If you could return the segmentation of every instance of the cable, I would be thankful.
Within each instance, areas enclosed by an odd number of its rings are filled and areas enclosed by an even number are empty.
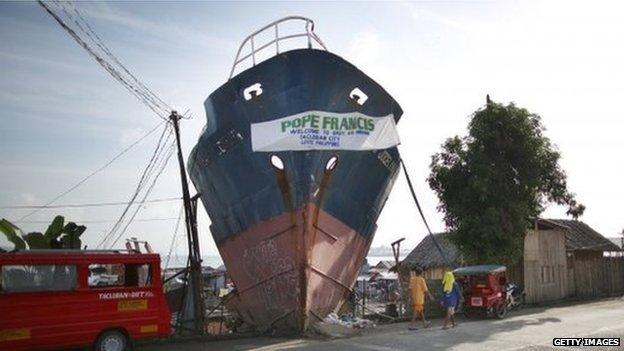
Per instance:
[[[62,2],[55,0],[48,2],[37,0],[39,4],[91,57],[127,90],[162,119],[167,121],[172,108],[160,98],[141,81],[115,56],[72,2]],[[120,216],[111,229],[99,242],[98,247],[108,245],[110,240],[114,239],[111,246],[116,244],[132,222],[155,185],[157,180],[164,170],[170,158],[173,154],[175,141],[169,144],[169,140],[174,132],[166,125],[153,153],[142,173],[135,189]],[[142,192],[142,200],[126,222],[126,217]]]
[[[74,11],[78,17],[85,25],[88,31],[89,32],[84,32],[92,38],[95,37],[94,41],[102,50],[108,56],[117,64],[143,89],[152,97],[156,99],[159,103],[165,106],[167,112],[173,109],[165,102],[161,99],[147,87],[128,70],[110,50],[104,43],[96,32],[92,28],[90,25],[84,18],[72,2],[70,3],[72,7]],[[63,5],[63,10],[70,16],[71,16],[65,9]],[[75,23],[78,25],[82,30],[82,28],[78,22]],[[90,32],[93,36],[89,35]]]
[[[129,202],[104,202],[102,203],[95,203],[73,204],[49,205],[34,205],[12,206],[0,206],[0,209],[43,209],[66,208],[74,208],[97,207],[110,206],[127,205]],[[180,197],[172,197],[168,198],[155,199],[144,201],[147,203],[166,202],[173,201],[177,201],[183,199]],[[18,221],[17,222],[27,223],[30,221]]]
[[[164,143],[162,148],[156,150],[155,155],[151,161],[152,161],[146,168],[134,194],[131,202],[125,209],[118,221],[107,235],[102,245],[107,245],[107,241],[119,230],[125,217],[133,203],[136,199],[157,167],[158,157],[159,159],[164,149]],[[164,161],[160,170],[153,179],[151,184],[146,191],[141,201],[121,232],[116,237],[112,244],[110,246],[114,245],[121,237],[128,227],[140,209],[143,203],[153,188],[158,178],[162,172],[173,152],[175,141],[173,141],[169,146],[168,154],[164,159]],[[168,137],[172,134],[170,133]]]
[[[130,200],[127,204],[119,218],[112,228],[102,239],[98,245],[99,248],[104,243],[112,233],[116,231],[125,217],[126,214],[132,205],[133,205],[136,198],[142,189],[149,173],[154,164],[155,160],[159,154],[163,146],[163,138],[168,128],[165,128],[158,141],[156,148],[151,157],[146,167],[142,173],[138,184]]]
[[[173,218],[156,218],[136,219],[133,221],[137,222],[144,222],[159,221],[176,220],[179,218],[175,217],[171,217]],[[75,221],[81,223],[79,224],[88,223],[111,223],[117,221],[117,219],[113,219],[115,220],[93,220]],[[42,224],[48,224],[51,222],[47,221],[17,221],[14,223],[21,223]]]
[[[119,241],[130,225],[142,207],[142,205],[147,197],[153,189],[155,185],[157,180],[164,170],[169,160],[173,154],[175,149],[175,142],[173,142],[170,147],[167,155],[164,159],[158,172],[153,179],[149,187],[146,191],[144,195],[142,200],[138,204],[135,211],[130,218],[121,232],[117,236],[113,242],[108,246],[111,248]]]
[[[452,267],[446,255],[437,241],[431,230],[425,217],[419,202],[416,195],[404,162],[401,158],[400,162],[406,178],[411,194],[419,212],[422,219],[437,249],[448,267]]]
[[[44,204],[41,208],[37,208],[24,216],[18,219],[18,221],[21,221],[40,211],[41,209],[51,205],[53,203],[71,192],[80,186],[92,177],[106,168],[135,146],[154,132],[161,126],[166,122],[162,121],[156,126],[143,136],[124,149],[107,162],[102,166],[91,173],[85,177],[65,191],[55,197],[51,200]]]
[[[124,209],[118,220],[112,228],[99,243],[97,247],[107,244],[106,243],[109,239],[120,227],[126,215],[150,177],[153,171],[154,167],[164,148],[165,144],[169,139],[172,134],[172,131],[168,123],[159,138],[159,139],[156,147],[147,165],[143,171],[140,178],[134,193],[132,195],[130,200]]]
[[[76,7],[71,3],[73,10],[80,17],[76,18],[65,8],[66,2],[52,1],[60,9],[67,18],[75,24],[78,30],[85,34],[90,41],[123,70],[131,79],[126,77],[114,67],[115,65],[105,60],[102,56],[97,53],[95,49],[88,44],[86,39],[81,37],[74,29],[70,28],[68,24],[62,20],[60,15],[56,13],[49,7],[43,6],[79,44],[104,68],[117,80],[142,102],[155,112],[160,118],[165,118],[171,108],[159,98],[132,74],[127,69],[110,51],[78,11]],[[134,84],[130,81],[134,80]]]
[[[103,43],[99,37],[95,38],[95,33],[90,26],[84,25],[88,30],[81,26],[79,20],[75,19],[62,3],[58,2],[45,2],[38,0],[39,4],[73,39],[95,59],[97,63],[101,66],[115,79],[140,101],[153,111],[159,117],[165,121],[168,113],[167,109],[168,105],[160,102],[163,101],[154,94],[122,65],[116,57],[112,60],[132,79],[125,78],[123,73],[114,67],[115,65],[110,63],[99,54],[96,49],[87,43],[89,40],[110,58],[114,57]],[[59,7],[66,17],[73,21],[76,25],[79,31],[85,33],[88,39],[82,37],[61,18],[61,15],[53,10],[50,4],[54,4]],[[86,25],[87,23],[83,16],[79,16]],[[135,85],[130,81],[135,80]],[[75,13],[80,14],[78,13],[74,6]]]
[[[172,253],[174,249],[174,247],[178,237],[178,231],[181,220],[184,207],[184,205],[183,204],[180,208],[175,226],[174,232],[167,256],[166,257],[166,262],[164,267],[165,269],[169,268],[169,265]]]

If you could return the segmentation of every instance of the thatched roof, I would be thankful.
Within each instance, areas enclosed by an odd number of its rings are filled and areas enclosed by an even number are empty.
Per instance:
[[[577,220],[555,219],[538,219],[539,229],[558,228],[564,230],[566,238],[566,251],[583,250],[608,251],[622,251],[622,249],[593,229],[585,223]],[[405,259],[400,263],[403,265],[417,265],[424,269],[435,267],[446,267],[447,265],[433,241],[430,235],[427,235]],[[452,266],[461,266],[463,261],[461,255],[453,244],[448,239],[451,233],[438,233],[434,235],[446,256]]]
[[[566,236],[566,250],[570,251],[577,250],[613,251],[622,251],[619,247],[582,221],[561,219],[539,219],[538,224],[540,227],[545,226],[550,226],[564,229]]]
[[[447,264],[437,248],[431,236],[427,235],[408,255],[401,263],[403,265],[417,265],[424,269],[435,267],[446,267]],[[450,233],[438,233],[433,235],[440,246],[446,257],[450,262],[451,266],[459,266],[462,260],[456,247],[449,240]]]

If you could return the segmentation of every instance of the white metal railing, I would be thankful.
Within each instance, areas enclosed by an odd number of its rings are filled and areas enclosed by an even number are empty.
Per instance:
[[[245,39],[240,46],[230,72],[229,79],[231,79],[238,64],[246,60],[251,57],[253,66],[256,66],[256,53],[274,44],[276,48],[276,55],[280,53],[279,48],[279,42],[288,39],[303,37],[307,37],[308,48],[312,48],[313,41],[320,45],[324,50],[328,50],[321,40],[314,32],[314,22],[308,18],[300,16],[288,16],[273,22],[254,32]],[[287,35],[280,37],[278,25],[287,21],[301,21],[305,22],[305,32]],[[275,38],[267,43],[257,48],[255,46],[254,36],[272,27],[274,28]],[[242,50],[249,41],[251,45],[251,52],[243,57],[240,56]]]

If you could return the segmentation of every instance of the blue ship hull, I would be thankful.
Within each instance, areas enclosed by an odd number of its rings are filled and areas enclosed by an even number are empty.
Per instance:
[[[284,52],[233,77],[209,96],[205,102],[207,124],[189,158],[189,173],[212,223],[210,230],[237,290],[235,309],[247,323],[263,328],[291,329],[299,332],[304,330],[313,322],[336,310],[347,297],[376,230],[376,223],[399,170],[399,155],[396,147],[382,150],[364,151],[327,150],[266,152],[252,152],[250,125],[313,110],[340,113],[360,112],[368,116],[380,117],[392,114],[397,122],[402,114],[400,106],[382,87],[345,60],[326,51],[311,49]],[[369,97],[361,106],[348,95],[356,86]],[[244,97],[246,88],[261,83],[262,93],[248,100]],[[269,159],[275,155],[283,162],[283,170],[275,167]],[[328,161],[334,157],[336,166],[328,171]]]

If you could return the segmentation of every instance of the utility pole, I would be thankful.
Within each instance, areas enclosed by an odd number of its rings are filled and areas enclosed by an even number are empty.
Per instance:
[[[398,314],[399,318],[401,318],[403,314],[403,301],[405,296],[404,293],[401,278],[399,266],[400,262],[400,246],[401,242],[405,240],[405,237],[395,241],[391,243],[391,248],[392,246],[393,253],[395,260],[395,270],[396,268],[398,286],[400,298],[399,297]]]
[[[185,216],[185,223],[187,235],[189,260],[189,267],[187,267],[190,279],[186,280],[188,285],[184,298],[184,305],[190,307],[182,309],[183,323],[193,321],[193,332],[200,334],[204,334],[204,323],[205,311],[202,293],[201,256],[197,231],[196,202],[198,196],[191,198],[190,195],[185,165],[181,147],[179,127],[179,121],[181,117],[176,111],[172,111],[169,117],[173,125],[176,139],[178,161],[180,170]]]

